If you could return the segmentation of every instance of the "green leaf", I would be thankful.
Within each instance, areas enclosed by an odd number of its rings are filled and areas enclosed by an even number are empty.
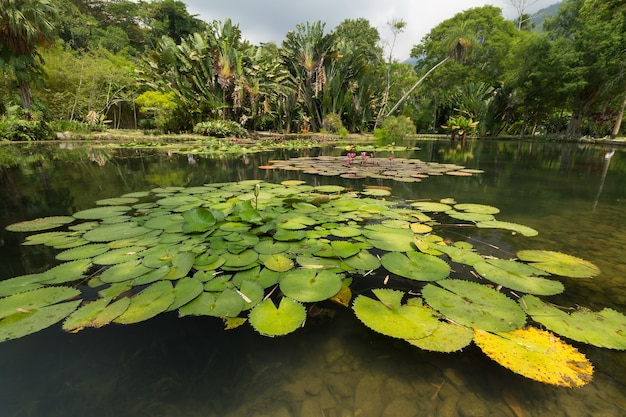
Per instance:
[[[533,269],[541,273],[541,271],[518,262],[507,260],[489,260],[474,264],[477,273],[486,279],[490,281],[503,286],[512,290],[524,292],[529,294],[544,295],[553,295],[562,293],[565,289],[561,282],[538,277],[531,275]]]
[[[324,270],[318,272],[314,269],[308,269],[297,269],[288,271],[281,276],[279,283],[281,291],[289,297],[302,302],[314,302],[326,300],[338,293],[341,288],[342,282],[342,276],[338,274]]]
[[[131,297],[129,305],[125,312],[112,321],[122,324],[128,324],[135,323],[147,320],[167,310],[175,299],[175,294],[171,282],[167,281],[160,281],[152,284],[137,294]]]
[[[445,261],[435,256],[413,251],[405,254],[398,252],[390,252],[382,256],[381,260],[383,267],[392,273],[410,279],[421,281],[435,281],[447,278],[450,272],[450,267]]]
[[[269,255],[263,259],[263,264],[269,269],[273,271],[281,272],[285,272],[293,268],[294,266],[293,260],[281,253]]]
[[[570,339],[600,347],[613,349],[626,350],[626,316],[614,310],[606,308],[598,312],[583,310],[575,311],[569,314],[555,306],[550,305],[531,295],[520,298],[519,302],[523,309],[536,321],[552,331]]]
[[[204,208],[196,208],[183,212],[182,215],[185,222],[183,225],[183,231],[186,233],[199,233],[207,231],[216,224],[216,219],[211,210]]]
[[[115,302],[111,303],[111,297],[106,297],[90,302],[82,306],[67,317],[63,324],[63,329],[69,332],[77,332],[87,327],[94,327],[98,328],[110,323],[114,319],[123,313],[128,307],[130,303],[130,299],[125,297]]]
[[[7,226],[6,230],[13,232],[30,232],[54,229],[55,228],[65,225],[74,221],[74,217],[66,216],[53,216],[49,217],[41,218],[12,224]]]
[[[438,327],[438,321],[434,316],[432,310],[421,305],[421,303],[401,304],[404,293],[400,291],[385,289],[374,289],[374,293],[380,300],[376,300],[360,294],[353,302],[353,309],[357,317],[368,327],[387,336],[405,339],[418,339],[428,336]]]
[[[450,320],[468,327],[478,328],[488,331],[496,332],[514,330],[522,327],[526,320],[526,316],[517,303],[503,294],[483,285],[463,280],[450,279],[437,282],[446,289],[428,283],[422,290],[422,294],[427,303]]]
[[[265,336],[279,336],[288,334],[296,330],[301,327],[306,317],[306,311],[303,305],[294,300],[283,296],[278,307],[276,307],[271,299],[264,300],[252,309],[249,314],[249,322],[256,331]]]
[[[490,220],[486,221],[481,221],[475,224],[478,228],[492,228],[509,230],[514,232],[519,233],[525,236],[530,237],[538,235],[538,232],[534,229],[527,226],[522,225],[515,223],[501,221],[495,220]]]
[[[593,264],[580,258],[558,252],[542,250],[522,250],[516,254],[523,261],[531,262],[531,265],[546,272],[562,276],[577,278],[589,278],[599,274],[600,272],[599,268]]]
[[[19,338],[39,331],[49,327],[62,320],[77,308],[81,301],[77,300],[69,302],[45,306],[26,312],[17,312],[7,317],[0,321],[0,342]]]

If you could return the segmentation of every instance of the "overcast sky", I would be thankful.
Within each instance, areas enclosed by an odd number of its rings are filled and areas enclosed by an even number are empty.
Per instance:
[[[327,0],[304,1],[298,0],[232,0],[228,1],[184,0],[189,13],[208,22],[215,20],[223,21],[227,18],[238,24],[243,36],[255,45],[272,41],[280,46],[286,32],[295,29],[296,24],[320,20],[326,24],[326,32],[330,31],[345,19],[365,18],[378,30],[383,41],[391,42],[393,36],[385,24],[394,19],[403,19],[407,24],[405,31],[398,37],[393,55],[401,61],[409,57],[412,46],[419,43],[422,37],[441,22],[464,10],[489,4],[500,7],[507,19],[512,19],[518,15],[511,3],[519,3],[528,4],[531,13],[555,3],[560,0],[493,0],[489,1],[471,0],[437,0],[433,1],[419,0]]]

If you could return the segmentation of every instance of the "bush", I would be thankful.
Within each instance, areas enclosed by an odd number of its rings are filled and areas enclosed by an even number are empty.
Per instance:
[[[389,116],[381,125],[381,127],[376,129],[374,133],[375,137],[387,141],[403,139],[410,135],[416,134],[416,130],[415,126],[410,118],[405,116]]]
[[[322,128],[325,132],[338,134],[343,129],[345,129],[342,122],[341,118],[338,114],[334,113],[328,113],[324,118],[322,124]]]
[[[207,136],[220,137],[236,137],[240,138],[247,137],[247,131],[239,124],[235,122],[226,120],[215,120],[211,121],[201,122],[194,126],[193,131],[195,133]]]
[[[15,141],[23,141],[46,140],[53,139],[54,135],[47,123],[42,120],[37,120],[29,113],[25,113],[17,106],[13,106],[7,109],[7,114],[0,117],[0,139]]]

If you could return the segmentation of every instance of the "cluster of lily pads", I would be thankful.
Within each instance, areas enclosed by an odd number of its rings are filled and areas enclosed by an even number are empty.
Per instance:
[[[326,176],[339,176],[346,179],[362,179],[367,178],[392,180],[402,182],[419,182],[428,177],[445,175],[456,176],[470,176],[484,172],[481,170],[468,168],[455,164],[447,164],[422,161],[418,159],[386,157],[376,157],[373,151],[362,150],[358,152],[348,152],[346,156],[324,156],[292,158],[285,160],[273,160],[260,168],[265,169],[297,170],[305,173]]]
[[[481,252],[466,240],[453,242],[436,232],[449,223],[499,230],[493,232],[529,236],[538,234],[533,228],[495,219],[498,208],[479,204],[458,203],[453,200],[411,202],[394,200],[387,189],[369,187],[357,191],[334,185],[312,186],[298,180],[274,184],[256,180],[191,187],[165,187],[97,201],[97,207],[79,211],[70,216],[54,216],[16,223],[6,229],[27,234],[23,245],[45,245],[55,248],[58,265],[46,271],[0,281],[0,342],[21,337],[63,321],[63,330],[74,332],[111,323],[126,324],[139,322],[166,312],[177,312],[179,316],[204,315],[222,318],[229,329],[248,322],[261,335],[272,336],[287,335],[306,324],[307,307],[329,300],[352,309],[360,321],[375,331],[430,351],[455,352],[473,343],[501,365],[534,380],[567,387],[582,386],[591,380],[593,367],[582,353],[553,334],[601,347],[626,350],[626,316],[611,309],[569,311],[539,299],[565,291],[562,282],[551,277],[590,278],[600,273],[596,265],[576,257],[548,250],[519,250],[515,259],[499,259]],[[379,286],[372,290],[360,290],[355,297],[352,289]]]

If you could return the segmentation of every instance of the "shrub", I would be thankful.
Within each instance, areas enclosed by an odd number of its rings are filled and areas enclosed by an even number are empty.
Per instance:
[[[342,122],[340,115],[336,113],[329,113],[325,115],[325,116],[322,122],[322,127],[324,131],[337,134],[343,129],[345,129]]]
[[[247,131],[239,124],[235,122],[226,120],[213,120],[209,121],[201,122],[195,125],[193,129],[194,133],[195,133],[207,136],[220,137],[239,137],[237,138],[247,137]]]
[[[406,138],[407,136],[415,134],[416,130],[415,126],[410,118],[405,116],[389,116],[381,125],[381,127],[376,129],[374,133],[376,138],[384,140],[397,140]]]
[[[46,122],[42,120],[38,120],[34,119],[32,114],[28,113],[23,113],[18,106],[12,106],[7,109],[7,113],[0,117],[0,139],[15,141],[23,141],[46,140],[53,139],[54,136],[52,131]]]

